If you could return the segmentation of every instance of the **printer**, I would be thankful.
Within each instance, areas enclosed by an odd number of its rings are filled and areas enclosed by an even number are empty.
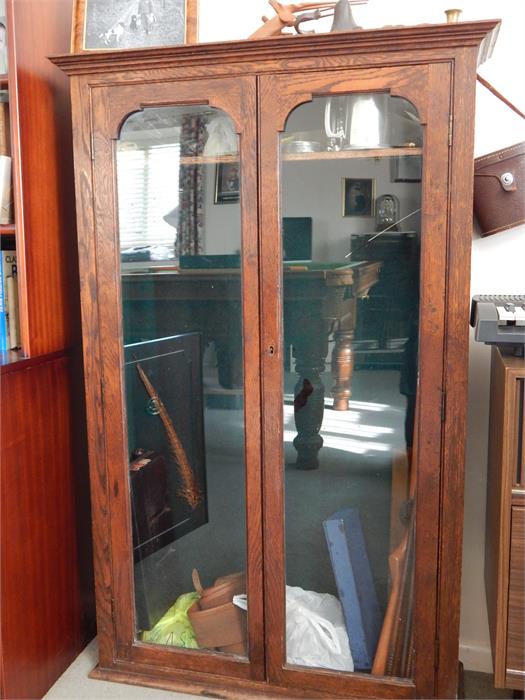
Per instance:
[[[512,350],[518,355],[523,355],[523,350],[525,343],[525,295],[475,295],[472,299],[470,325],[475,328],[475,340],[491,345],[496,345]]]

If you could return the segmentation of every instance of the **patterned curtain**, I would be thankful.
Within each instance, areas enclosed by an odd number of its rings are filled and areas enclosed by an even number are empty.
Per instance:
[[[203,213],[204,203],[204,169],[202,165],[192,164],[181,164],[179,172],[179,205],[177,238],[175,244],[175,256],[186,255],[195,255],[202,252],[203,229],[204,221]],[[180,151],[181,157],[202,155],[207,135],[204,118],[199,114],[183,116],[181,132],[181,146]]]

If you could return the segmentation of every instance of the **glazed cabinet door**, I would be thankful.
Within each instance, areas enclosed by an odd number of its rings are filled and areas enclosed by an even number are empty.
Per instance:
[[[263,332],[265,607],[268,673],[272,682],[351,697],[434,697],[439,515],[449,150],[450,67],[445,63],[269,75],[260,78],[260,193]]]
[[[88,383],[102,388],[102,401],[93,396],[91,418],[99,623],[101,667],[154,668],[156,674],[198,671],[256,680],[264,678],[263,647],[260,463],[259,316],[256,190],[255,78],[155,81],[149,76],[132,84],[91,87],[94,221],[85,220],[84,299]],[[105,441],[95,433],[104,426]]]

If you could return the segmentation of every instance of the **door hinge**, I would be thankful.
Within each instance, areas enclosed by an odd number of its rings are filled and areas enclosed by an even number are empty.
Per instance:
[[[434,667],[436,671],[439,667],[440,644],[440,642],[439,638],[435,638],[435,648]]]
[[[440,407],[441,415],[441,422],[444,423],[446,419],[446,393],[443,389],[441,392],[441,403]]]
[[[94,161],[95,159],[95,141],[94,132],[92,131],[90,135],[90,152],[91,160]]]
[[[448,147],[452,146],[453,138],[453,116],[451,112],[449,116],[448,138]]]

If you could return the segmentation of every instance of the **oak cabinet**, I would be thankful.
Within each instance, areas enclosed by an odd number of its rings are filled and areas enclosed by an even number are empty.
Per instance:
[[[477,60],[497,22],[489,21],[219,44],[62,56],[53,60],[72,77],[76,175],[100,651],[96,677],[208,693],[369,697],[455,697],[457,681],[462,470],[464,441],[474,93]],[[388,314],[388,309],[362,303],[386,269],[398,296],[403,322],[392,336],[399,362],[353,368],[353,349],[368,340],[359,329],[381,327],[369,318],[359,325],[358,314]],[[410,234],[411,255],[393,262],[373,243],[396,231]],[[355,259],[350,242],[357,233],[365,243]],[[400,206],[385,212],[385,194]],[[183,627],[174,625],[173,613],[180,613]],[[381,196],[382,218],[374,215]]]

